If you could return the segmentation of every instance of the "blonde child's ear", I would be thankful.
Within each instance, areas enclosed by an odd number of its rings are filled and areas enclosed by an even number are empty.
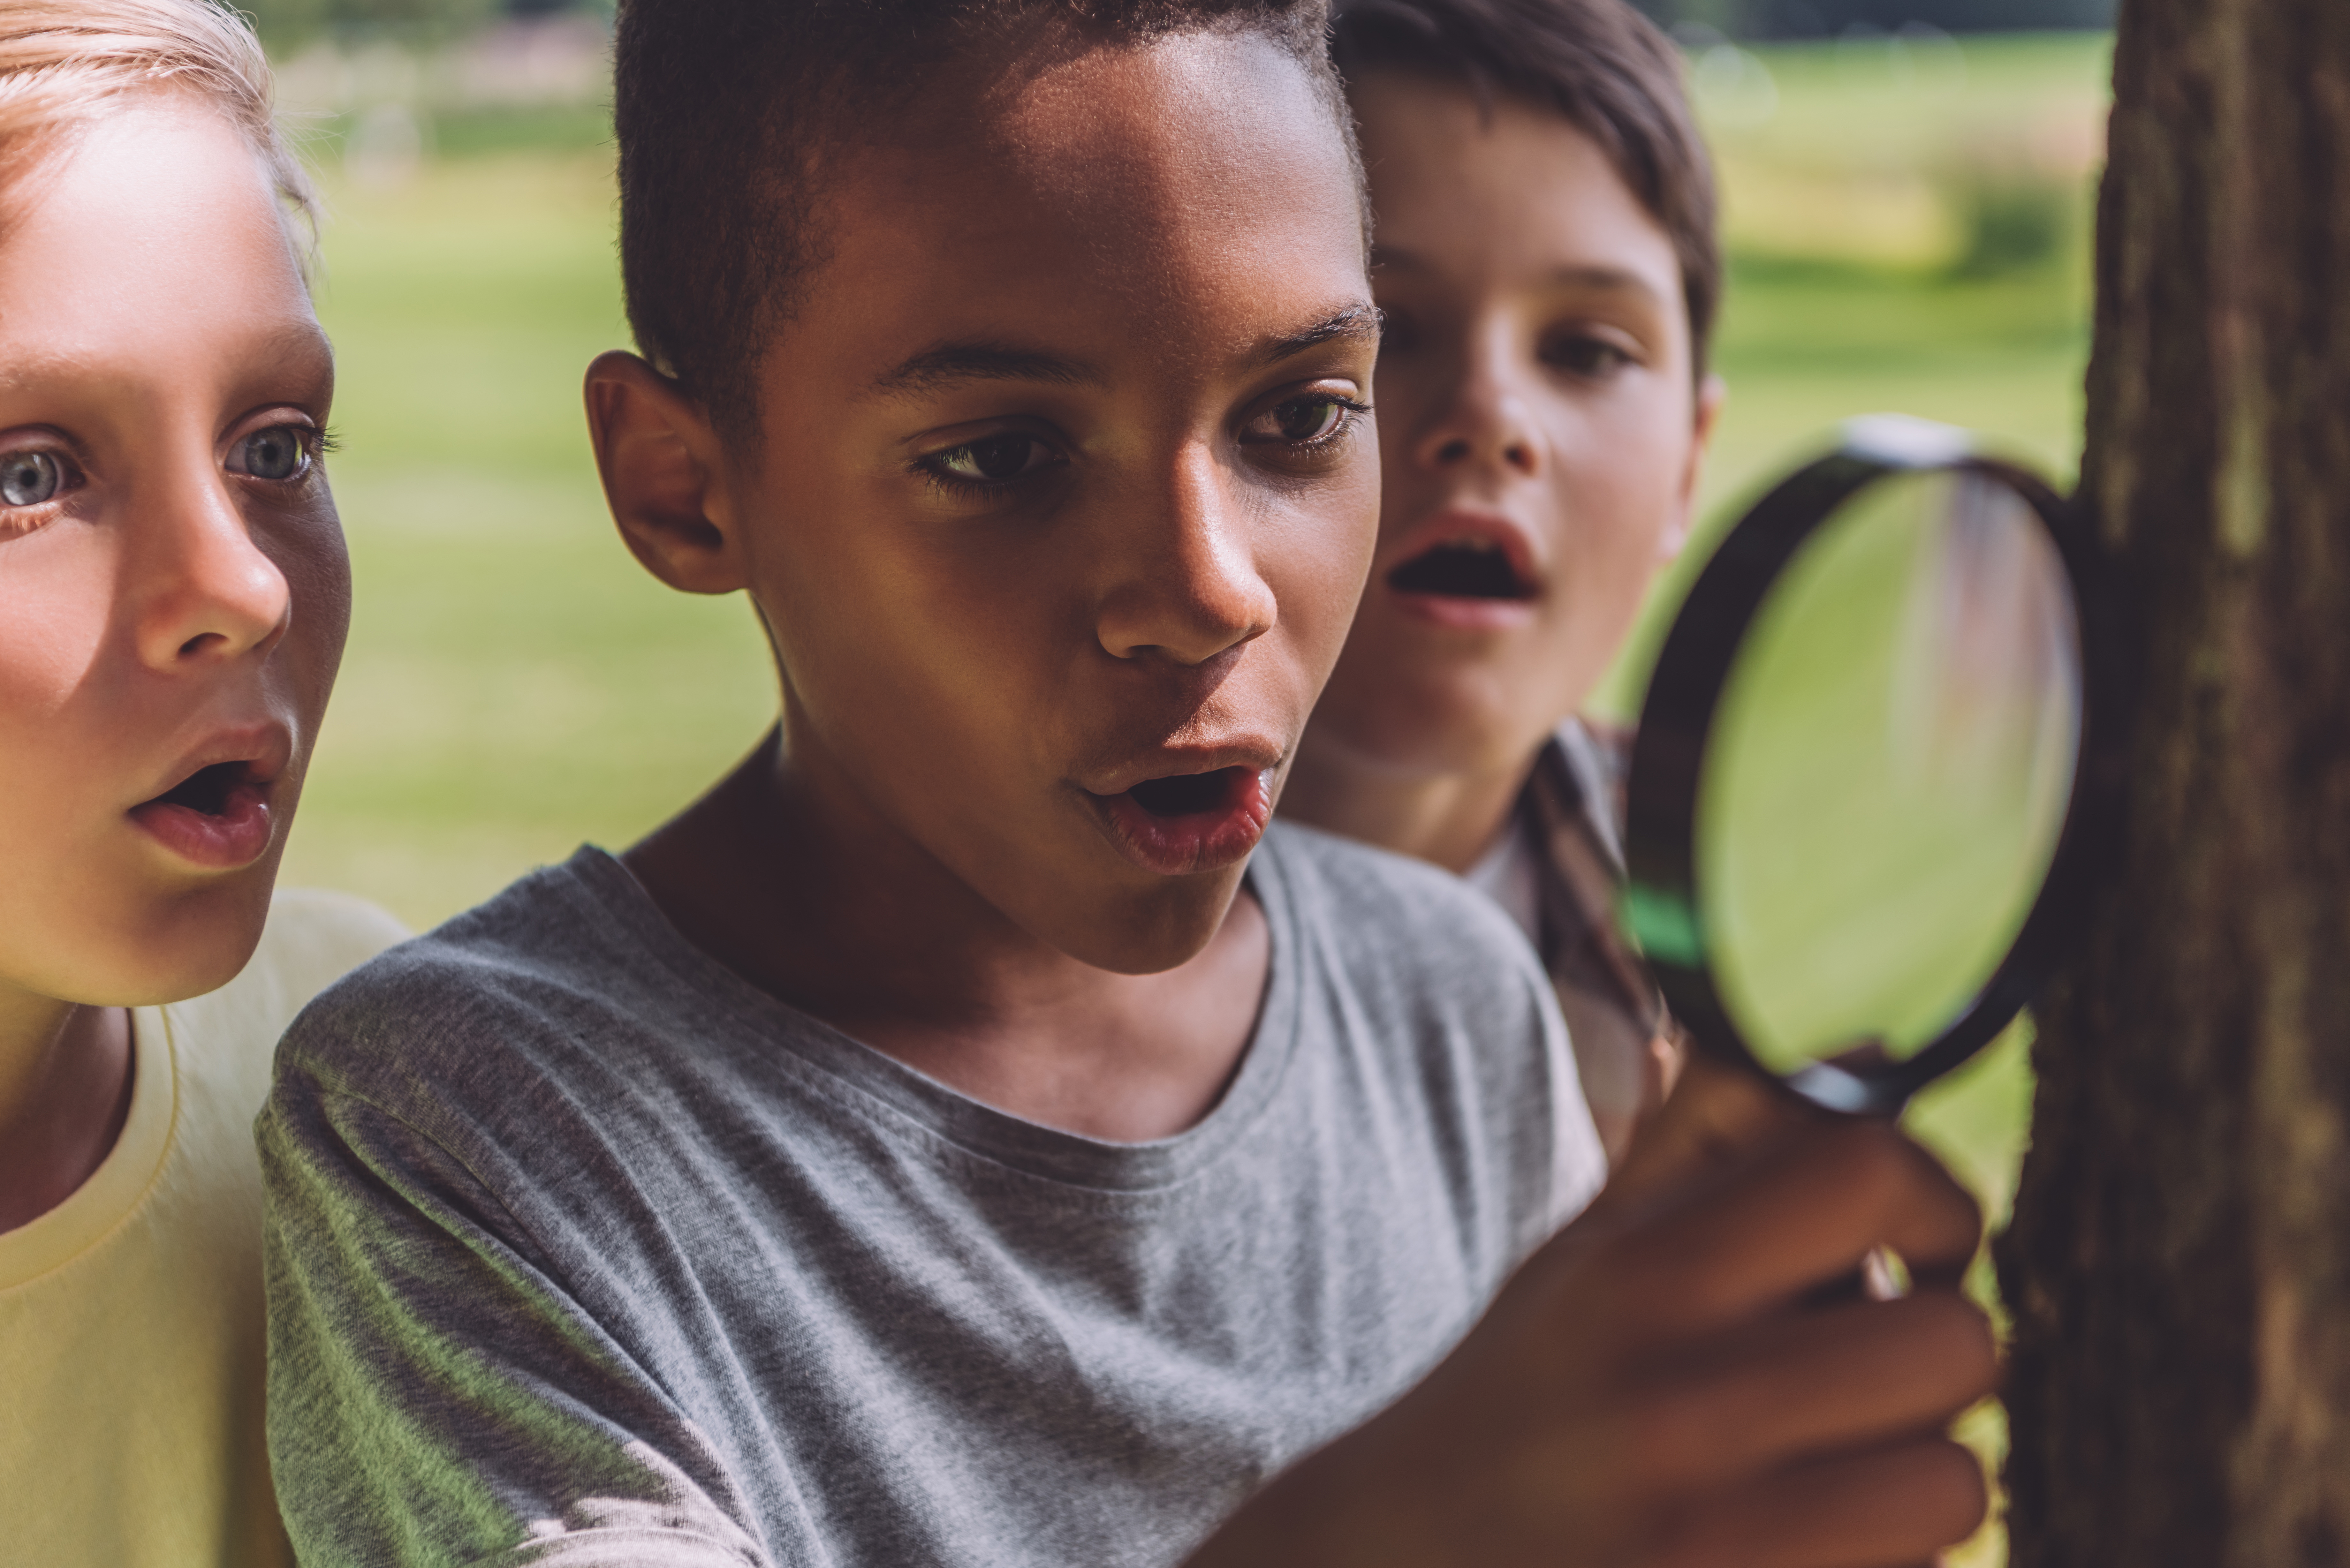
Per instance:
[[[1697,389],[1692,413],[1692,436],[1676,500],[1675,516],[1660,540],[1660,551],[1666,559],[1675,558],[1686,544],[1692,524],[1695,501],[1702,474],[1705,458],[1729,389],[1721,376],[1710,373]]]
[[[612,350],[598,357],[588,370],[584,390],[588,425],[600,477],[615,523],[632,554],[656,578],[682,592],[723,595],[746,587],[749,575],[721,480],[720,443],[706,411],[671,379],[637,355]]]

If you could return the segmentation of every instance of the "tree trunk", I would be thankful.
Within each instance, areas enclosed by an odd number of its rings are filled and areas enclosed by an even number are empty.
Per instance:
[[[2133,610],[2138,689],[2117,860],[2076,960],[2041,1007],[2033,1143],[1999,1263],[2015,1328],[2010,1391],[2012,1563],[2022,1568],[2350,1563],[2350,0],[2125,0],[2119,23],[2110,160],[2102,198],[2084,489]]]

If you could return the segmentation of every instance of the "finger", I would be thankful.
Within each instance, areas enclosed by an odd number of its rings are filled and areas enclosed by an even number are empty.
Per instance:
[[[1828,1311],[1777,1316],[1742,1326],[1705,1345],[1676,1346],[1669,1360],[1627,1392],[1624,1459],[1634,1471],[1659,1477],[1673,1489],[1710,1487],[1825,1452],[1845,1451],[1941,1428],[1995,1388],[1999,1369],[1995,1337],[1982,1311],[1953,1292],[1933,1291],[1887,1303],[1860,1303]]]
[[[1653,1568],[1896,1568],[1925,1561],[1971,1534],[1986,1514],[1989,1490],[1976,1457],[1953,1441],[1937,1438],[1918,1439],[1782,1469],[1677,1509],[1659,1532]]]
[[[1754,1072],[1720,1064],[1694,1051],[1687,1053],[1669,1097],[1646,1122],[1592,1209],[1599,1214],[1644,1209],[1659,1201],[1669,1201],[1823,1117],[1824,1113]]]
[[[1918,1281],[1959,1277],[1979,1246],[1982,1227],[1978,1205],[1937,1161],[1887,1124],[1844,1119],[1809,1127],[1661,1213],[1604,1236],[1591,1262],[1627,1286],[1616,1299],[1636,1314],[1642,1336],[1669,1337],[1734,1322],[1857,1269],[1872,1248],[1887,1246],[1901,1256]]]

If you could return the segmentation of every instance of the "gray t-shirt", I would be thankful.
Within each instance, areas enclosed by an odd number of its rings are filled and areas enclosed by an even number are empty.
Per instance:
[[[258,1132],[268,1182],[272,1464],[304,1563],[1104,1567],[1173,1563],[1277,1469],[1389,1403],[1459,1339],[1517,1260],[1596,1189],[1604,1171],[1547,982],[1503,917],[1451,877],[1305,830],[1277,825],[1248,872],[1271,928],[1272,968],[1253,1041],[1223,1100],[1194,1128],[1151,1144],[1108,1144],[1027,1123],[965,1097],[754,989],[681,938],[618,862],[591,848],[362,969],[309,1008],[286,1039]]]

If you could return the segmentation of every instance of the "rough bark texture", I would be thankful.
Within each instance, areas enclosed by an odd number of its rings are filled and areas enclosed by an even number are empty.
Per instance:
[[[2016,1330],[2010,1394],[2012,1561],[2021,1568],[2350,1563],[2350,0],[2125,0],[2119,24],[2110,159],[2099,218],[2098,302],[2083,486],[2133,605],[2139,681],[2119,859],[2079,957],[2041,1009],[2033,1148],[1999,1262]]]

